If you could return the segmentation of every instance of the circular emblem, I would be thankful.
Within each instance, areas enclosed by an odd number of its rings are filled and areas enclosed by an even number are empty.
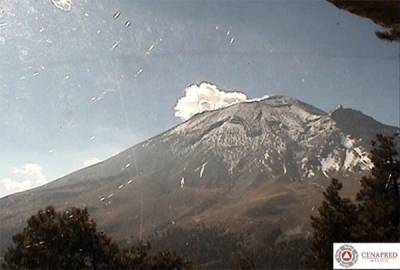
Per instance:
[[[358,258],[358,253],[354,247],[350,245],[343,245],[336,251],[335,256],[336,261],[342,266],[345,267],[349,267],[353,266],[356,262]]]

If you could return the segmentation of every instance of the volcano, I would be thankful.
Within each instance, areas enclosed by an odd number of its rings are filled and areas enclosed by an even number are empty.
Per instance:
[[[361,176],[368,173],[372,166],[369,155],[370,142],[377,133],[389,135],[399,134],[399,128],[382,124],[358,111],[340,107],[328,113],[291,97],[273,96],[261,100],[238,103],[225,108],[196,114],[188,120],[169,130],[134,146],[102,162],[80,170],[38,188],[16,194],[0,199],[0,235],[2,252],[10,243],[12,235],[23,227],[27,218],[40,209],[48,205],[61,209],[73,206],[86,207],[102,229],[118,240],[125,240],[130,237],[142,238],[175,226],[186,228],[200,224],[211,226],[223,226],[233,231],[245,231],[257,236],[258,231],[280,226],[286,235],[305,234],[309,233],[309,217],[318,207],[324,187],[329,183],[329,178],[336,177],[344,181],[345,194],[354,194]]]

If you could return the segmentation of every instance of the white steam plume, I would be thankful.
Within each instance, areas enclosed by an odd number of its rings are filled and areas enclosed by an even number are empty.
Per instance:
[[[87,159],[82,162],[82,166],[84,167],[88,167],[95,164],[99,163],[101,160],[97,158],[91,158]]]
[[[196,84],[188,86],[185,90],[185,96],[181,97],[178,101],[175,107],[175,115],[183,120],[186,120],[196,114],[204,111],[208,111],[226,107],[233,104],[245,101],[247,100],[247,96],[240,92],[226,92],[218,89],[217,86],[207,82],[203,82],[198,85]]]

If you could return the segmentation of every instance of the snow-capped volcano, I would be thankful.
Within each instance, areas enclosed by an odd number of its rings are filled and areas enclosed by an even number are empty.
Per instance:
[[[205,163],[209,164],[207,156],[218,161],[219,165],[225,168],[229,175],[238,175],[263,174],[266,179],[285,176],[292,180],[303,180],[321,173],[328,178],[331,173],[348,171],[357,172],[368,170],[371,166],[368,156],[367,148],[370,142],[371,136],[356,137],[341,130],[335,119],[339,113],[335,111],[329,114],[295,99],[283,96],[274,96],[258,101],[240,103],[221,110],[217,110],[196,115],[186,122],[161,135],[157,140],[169,146],[175,156],[200,155],[202,160],[198,165],[202,167],[204,173]],[[382,125],[376,132],[391,132]],[[154,142],[152,140],[142,145],[146,147],[151,146]],[[193,167],[195,164],[187,164],[187,167]],[[364,124],[356,122],[355,126]]]
[[[58,207],[87,206],[101,226],[120,240],[130,235],[149,234],[172,226],[188,226],[199,223],[212,224],[225,224],[236,229],[256,230],[261,227],[255,224],[277,224],[287,230],[307,226],[309,213],[321,196],[321,188],[331,176],[347,179],[348,183],[356,185],[358,177],[367,172],[372,165],[368,157],[369,144],[375,133],[391,134],[399,133],[399,128],[384,125],[357,111],[340,107],[329,113],[290,97],[274,96],[260,100],[238,103],[218,110],[202,112],[193,116],[185,122],[159,135],[134,146],[109,159],[61,178],[42,187],[0,199],[0,237],[7,245],[11,233],[22,226],[25,218],[42,207],[51,204]]]

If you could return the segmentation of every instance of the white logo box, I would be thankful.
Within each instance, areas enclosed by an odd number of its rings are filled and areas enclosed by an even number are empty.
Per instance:
[[[333,243],[333,269],[400,269],[400,243]]]

